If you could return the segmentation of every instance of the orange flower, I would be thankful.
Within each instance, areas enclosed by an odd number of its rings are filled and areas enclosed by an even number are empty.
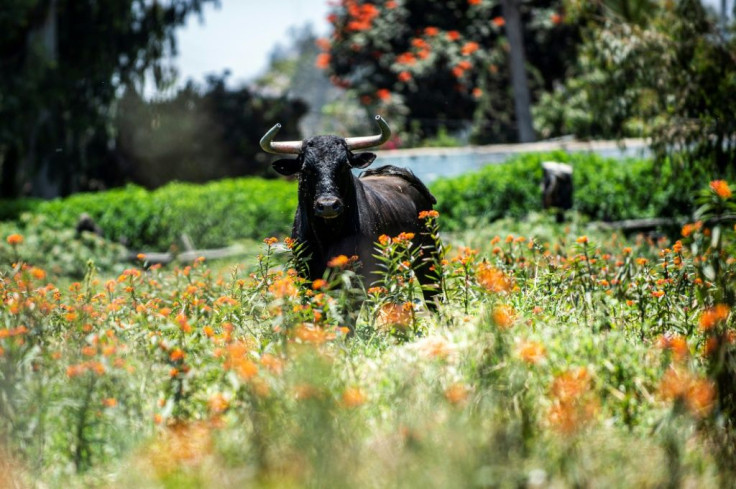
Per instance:
[[[295,298],[298,294],[298,290],[292,278],[288,276],[276,280],[270,285],[268,289],[271,294],[278,299],[289,298]]]
[[[418,217],[421,219],[434,218],[438,218],[439,216],[439,212],[435,210],[424,210],[419,213]]]
[[[424,29],[424,32],[426,36],[432,37],[436,36],[439,32],[439,30],[437,27],[429,26]]]
[[[471,5],[478,5],[483,1],[481,0],[468,0],[468,4]]]
[[[335,339],[336,335],[335,333],[327,331],[321,327],[305,323],[294,329],[294,336],[303,343],[308,343],[318,345],[324,344],[324,343]]]
[[[492,319],[495,325],[501,330],[505,330],[511,327],[516,320],[516,314],[513,308],[509,305],[502,304],[495,307],[492,313]]]
[[[656,290],[652,292],[652,296],[656,298],[660,298],[664,296],[665,294],[665,292],[661,290]]]
[[[313,281],[312,285],[312,289],[314,290],[318,290],[326,288],[328,285],[327,281],[323,279],[317,279]]]
[[[449,41],[454,41],[458,40],[461,36],[459,32],[460,31],[453,30],[448,32],[447,33],[446,35]]]
[[[177,361],[182,360],[185,356],[185,355],[184,351],[179,348],[175,348],[170,352],[169,357],[171,361]]]
[[[550,16],[550,22],[551,20],[552,24],[557,25],[561,23],[562,21],[562,17],[559,13],[553,12]]]
[[[332,258],[327,264],[328,267],[333,268],[345,268],[350,262],[349,258],[345,255],[339,255],[339,256]]]
[[[377,98],[385,102],[390,100],[391,98],[391,92],[387,89],[379,89],[376,93]]]
[[[445,338],[439,337],[432,337],[421,340],[417,343],[417,347],[422,353],[431,358],[446,359],[453,353],[454,349]]]
[[[342,402],[344,406],[351,408],[357,407],[365,403],[366,397],[362,390],[356,387],[349,387],[343,392],[342,397]]]
[[[501,27],[505,26],[505,19],[502,17],[499,16],[492,19],[492,22],[495,26],[500,28]]]
[[[105,407],[112,408],[116,406],[117,406],[117,400],[114,398],[106,398],[104,399],[103,399],[102,403]]]
[[[30,272],[31,276],[38,280],[42,280],[46,277],[46,273],[45,271],[41,269],[36,267],[31,267]]]
[[[663,335],[658,339],[656,344],[659,349],[671,351],[675,359],[679,361],[685,360],[689,355],[689,348],[685,337],[676,334],[674,335]]]
[[[412,65],[416,63],[416,58],[413,53],[406,52],[405,53],[399,54],[397,57],[396,62],[400,64]]]
[[[724,180],[715,180],[710,182],[710,188],[722,199],[728,199],[732,196],[732,192],[729,187],[728,183]]]
[[[473,41],[469,41],[463,45],[461,49],[461,53],[466,56],[470,55],[477,51],[480,47],[478,43]]]
[[[214,414],[220,414],[224,412],[229,407],[229,403],[226,397],[221,393],[215,393],[209,398],[208,403],[208,407],[210,411]]]
[[[581,367],[568,370],[557,376],[552,383],[551,390],[552,403],[547,418],[550,425],[562,433],[569,434],[576,431],[593,418],[598,410],[598,405],[595,399],[591,397],[591,377],[586,368]]]
[[[395,9],[398,5],[396,1],[392,0],[388,0],[385,4],[385,7],[390,10],[393,9]]]
[[[724,304],[718,304],[713,307],[705,310],[702,314],[699,321],[699,327],[701,331],[708,331],[714,328],[718,324],[727,320],[730,313],[730,309],[728,305]]]
[[[472,96],[477,99],[481,97],[483,95],[483,91],[481,88],[475,87],[472,91]]]
[[[404,330],[409,327],[412,321],[412,304],[408,302],[403,304],[392,303],[388,303],[382,306],[379,312],[379,323],[386,329],[395,328],[399,330]]]
[[[510,291],[513,286],[512,280],[505,275],[504,272],[491,266],[489,263],[484,261],[477,266],[477,277],[479,284],[489,292],[500,293],[504,293]]]
[[[581,236],[576,239],[576,241],[577,243],[582,244],[587,244],[589,241],[587,236]]]
[[[12,234],[7,237],[7,241],[10,245],[15,246],[21,244],[23,241],[23,236],[19,234]]]
[[[406,71],[403,71],[398,74],[398,80],[402,82],[407,82],[412,79],[412,76],[410,72]]]
[[[710,380],[699,378],[683,368],[671,366],[665,373],[660,382],[659,391],[660,396],[665,400],[683,402],[686,407],[694,414],[700,418],[708,414],[712,408],[715,400],[716,392],[715,386]]]
[[[523,341],[517,345],[516,353],[519,358],[523,361],[530,364],[536,364],[542,361],[546,356],[546,347],[541,343],[533,341]]]
[[[461,383],[455,383],[447,388],[444,393],[446,398],[450,403],[454,404],[458,404],[466,401],[469,395],[469,390],[467,386]]]
[[[321,49],[323,51],[329,51],[331,47],[331,44],[329,40],[325,38],[319,38],[315,40],[315,45]]]
[[[256,364],[249,359],[249,347],[247,343],[240,341],[231,343],[227,347],[227,358],[223,366],[225,370],[232,370],[246,380],[252,379],[258,373],[258,368]]]

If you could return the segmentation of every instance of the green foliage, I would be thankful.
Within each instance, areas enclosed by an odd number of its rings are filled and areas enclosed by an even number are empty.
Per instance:
[[[297,199],[295,182],[246,178],[223,180],[198,186],[186,183],[172,183],[151,192],[133,185],[100,193],[79,194],[53,201],[6,201],[7,207],[0,207],[0,212],[11,216],[19,209],[32,208],[32,214],[45,217],[44,226],[59,230],[73,229],[82,213],[88,213],[103,230],[106,238],[115,242],[122,241],[135,250],[151,249],[163,251],[180,244],[182,234],[187,234],[198,248],[225,246],[239,239],[289,234]],[[615,220],[650,217],[680,217],[690,215],[694,206],[691,190],[709,181],[706,172],[674,173],[669,165],[659,166],[650,160],[631,159],[623,161],[603,158],[591,153],[574,153],[556,152],[545,154],[521,154],[502,164],[489,165],[477,172],[439,180],[430,186],[437,200],[444,230],[459,230],[468,226],[491,222],[503,217],[524,218],[528,213],[541,210],[540,183],[542,179],[541,161],[569,162],[574,168],[574,209],[591,220]],[[30,229],[27,219],[21,226]]]
[[[60,227],[73,228],[82,213],[88,213],[103,230],[106,237],[114,241],[124,241],[133,249],[153,249],[163,251],[181,242],[181,234],[188,234],[195,246],[202,248],[223,246],[243,238],[288,234],[296,205],[296,187],[294,183],[278,180],[264,180],[256,178],[227,179],[202,185],[171,183],[152,192],[133,185],[100,193],[80,194],[39,204],[36,211]]]
[[[657,4],[636,1],[642,9],[636,10],[632,2],[569,2],[574,15],[587,19],[588,25],[574,74],[553,93],[545,96],[535,110],[537,127],[545,137],[572,134],[579,137],[608,138],[631,136],[651,137],[653,150],[660,163],[668,160],[691,171],[699,167],[727,178],[736,155],[735,128],[732,115],[736,110],[733,94],[736,89],[736,63],[733,55],[736,44],[733,22],[724,29],[713,16],[709,16],[699,0],[679,0]],[[603,4],[613,4],[609,10]]]
[[[201,13],[202,6],[214,0],[180,0],[173,2],[150,2],[146,0],[110,0],[99,2],[13,0],[7,10],[5,3],[0,19],[0,156],[3,162],[0,183],[3,197],[16,196],[30,191],[33,195],[49,197],[95,187],[95,182],[114,180],[116,166],[109,156],[108,146],[113,137],[111,117],[120,88],[129,85],[142,85],[145,74],[152,74],[157,85],[162,86],[172,80],[173,70],[162,60],[175,50],[174,30],[193,13]]]
[[[592,153],[575,153],[555,152],[547,154],[525,154],[513,157],[505,163],[487,166],[479,171],[458,177],[438,180],[431,185],[431,189],[438,201],[437,209],[441,212],[445,229],[461,230],[471,224],[485,223],[504,217],[522,218],[530,212],[542,210],[540,186],[542,176],[541,161],[555,161],[567,163],[573,167],[574,209],[591,219],[609,221],[650,217],[681,217],[690,215],[694,205],[692,191],[708,182],[708,175],[702,171],[694,171],[687,174],[673,172],[668,164],[661,166],[648,159],[629,159],[622,161],[604,158]]]
[[[124,262],[127,258],[127,252],[122,245],[109,241],[92,233],[86,232],[79,234],[75,232],[74,226],[60,227],[45,215],[25,213],[15,222],[0,222],[0,260],[10,263],[20,261],[33,264],[47,271],[54,280],[63,277],[79,280],[88,272],[88,262],[94,261],[98,269],[105,273],[114,273],[122,270]],[[12,246],[4,239],[13,234],[20,234],[23,238],[23,246]]]
[[[226,74],[220,77],[210,76],[205,87],[200,87],[190,82],[167,100],[146,100],[133,89],[128,89],[120,100],[115,122],[117,133],[116,152],[129,163],[126,169],[128,180],[149,188],[155,188],[172,181],[202,182],[229,177],[252,175],[273,176],[269,165],[271,158],[260,148],[259,141],[265,130],[278,121],[283,125],[278,137],[288,140],[301,139],[298,123],[308,108],[301,100],[286,96],[270,97],[255,93],[248,88],[227,89]]]

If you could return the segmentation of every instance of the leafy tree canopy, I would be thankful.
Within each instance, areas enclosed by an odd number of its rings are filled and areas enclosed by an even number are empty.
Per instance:
[[[456,131],[473,127],[475,142],[515,140],[514,105],[510,90],[508,68],[508,45],[501,2],[496,0],[450,0],[439,2],[424,0],[378,0],[374,2],[355,0],[342,0],[333,5],[329,18],[333,28],[332,36],[319,42],[324,51],[317,59],[317,65],[326,69],[334,84],[350,89],[370,111],[379,110],[389,113],[393,121],[405,115],[409,126],[414,126],[422,137],[435,135],[442,126]],[[564,78],[570,62],[574,60],[578,38],[578,26],[565,23],[562,0],[532,0],[520,2],[523,27],[523,39],[534,98]]]
[[[204,5],[218,0],[5,0],[0,15],[0,159],[2,166],[0,192],[4,198],[24,193],[44,196],[52,196],[95,187],[95,182],[104,181],[115,171],[115,162],[104,156],[110,143],[113,103],[121,87],[130,85],[142,86],[145,74],[151,73],[156,83],[161,86],[172,79],[173,70],[164,63],[164,55],[175,51],[174,31],[191,13],[200,13]]]
[[[548,135],[569,134],[585,137],[610,137],[643,136],[652,137],[652,148],[658,160],[672,159],[685,168],[699,167],[725,175],[734,171],[733,164],[736,159],[736,97],[736,38],[733,23],[724,29],[705,9],[699,0],[683,0],[663,2],[628,18],[620,13],[633,10],[608,8],[607,2],[587,2],[569,1],[570,12],[585,20],[588,27],[575,74],[552,95],[546,96],[537,109],[537,126]]]

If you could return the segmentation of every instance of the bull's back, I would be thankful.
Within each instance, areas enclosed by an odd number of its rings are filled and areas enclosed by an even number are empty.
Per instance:
[[[418,213],[424,210],[431,210],[436,201],[424,184],[410,171],[405,169],[391,166],[387,166],[366,172],[361,176],[360,181],[364,187],[367,206],[378,220],[373,223],[373,228],[380,228],[377,235],[384,234],[395,235],[402,231],[413,232],[419,229]]]

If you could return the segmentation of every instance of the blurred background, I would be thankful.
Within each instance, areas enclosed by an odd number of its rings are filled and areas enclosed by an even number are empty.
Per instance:
[[[478,145],[546,140],[646,138],[656,159],[723,174],[732,166],[736,154],[734,0],[449,0],[441,2],[417,0],[280,0],[268,2],[237,0],[4,0],[0,15],[0,198],[28,196],[46,198],[111,188],[131,183],[154,189],[172,180],[196,182],[247,175],[270,177],[269,158],[257,145],[261,135],[277,121],[284,125],[279,138],[296,139],[321,133],[362,134],[374,131],[372,115],[383,114],[396,133],[386,148]]]

